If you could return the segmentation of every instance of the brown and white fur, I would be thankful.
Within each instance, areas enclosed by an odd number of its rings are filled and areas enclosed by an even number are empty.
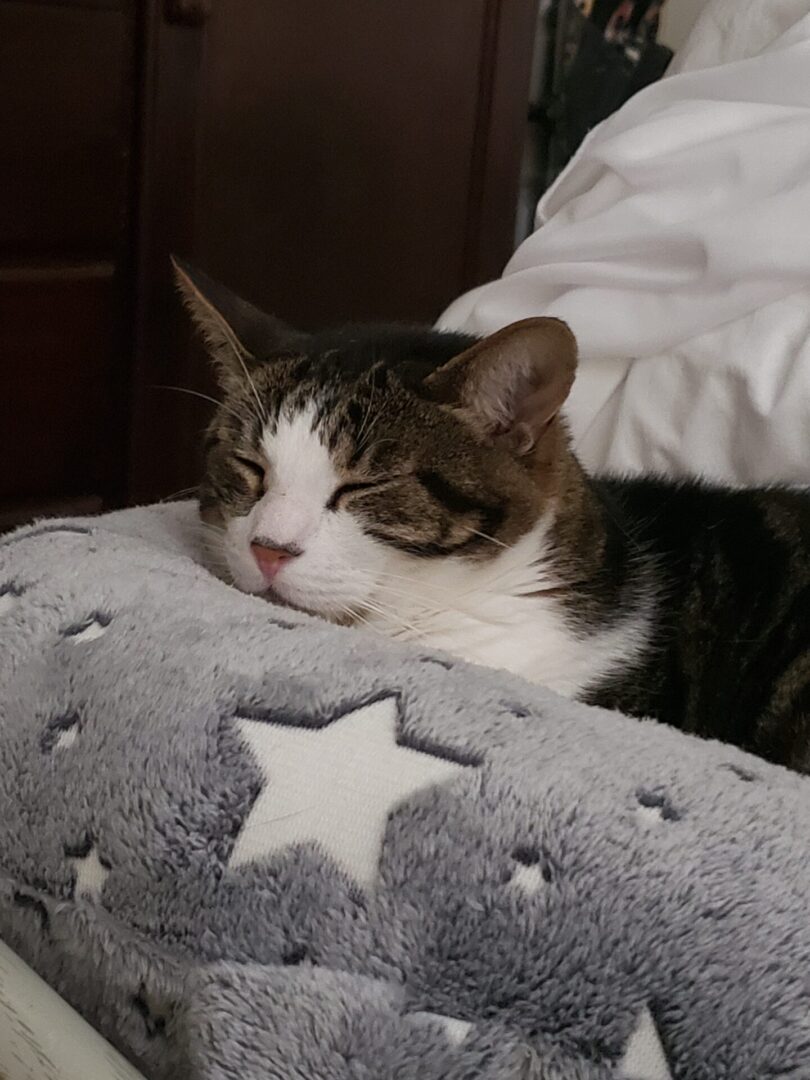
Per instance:
[[[785,624],[797,588],[810,595],[810,500],[781,490],[739,493],[657,481],[598,480],[586,475],[573,452],[560,411],[575,376],[577,343],[565,324],[545,317],[520,321],[483,340],[408,326],[354,327],[312,335],[296,334],[188,266],[176,266],[180,290],[212,353],[223,396],[208,432],[200,506],[218,571],[239,589],[340,623],[357,625],[522,675],[566,695],[665,720],[738,742],[778,760],[808,760],[810,621]],[[730,641],[767,594],[775,614],[766,622],[774,644],[764,655],[750,636],[726,672]],[[740,531],[761,536],[759,553],[741,555]]]

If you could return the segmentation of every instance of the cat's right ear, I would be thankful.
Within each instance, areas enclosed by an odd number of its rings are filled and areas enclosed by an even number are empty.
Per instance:
[[[509,447],[519,456],[531,453],[557,417],[573,384],[577,362],[577,342],[569,327],[562,321],[549,317],[534,317],[516,322],[479,341],[427,377],[423,385],[434,400],[453,407],[484,438]]]
[[[184,304],[202,335],[223,382],[229,382],[234,378],[242,380],[252,364],[264,362],[279,353],[301,349],[306,336],[288,327],[280,320],[261,311],[189,263],[172,256],[171,259],[176,283]]]

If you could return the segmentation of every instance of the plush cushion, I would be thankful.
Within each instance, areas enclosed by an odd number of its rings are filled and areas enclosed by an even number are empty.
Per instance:
[[[567,701],[508,676],[292,614],[232,590],[202,569],[194,508],[188,505],[127,512],[105,518],[35,526],[0,542],[0,935],[152,1080],[518,1080],[746,1080],[809,1075],[809,781],[727,747]]]

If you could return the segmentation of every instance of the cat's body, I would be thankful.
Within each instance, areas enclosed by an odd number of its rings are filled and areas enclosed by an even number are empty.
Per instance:
[[[426,329],[367,327],[314,336],[295,335],[188,267],[180,271],[181,287],[219,366],[225,398],[210,429],[200,511],[209,528],[218,571],[241,589],[344,623],[351,623],[517,673],[566,695],[732,742],[773,760],[810,773],[810,496],[784,491],[737,492],[654,480],[600,480],[586,476],[573,453],[559,412],[574,378],[575,345],[568,329],[553,319],[526,320],[483,341]]]
[[[699,484],[649,479],[588,479],[587,485],[595,510],[589,526],[592,545],[600,548],[598,565],[581,566],[555,538],[555,529],[539,526],[487,564],[486,572],[457,561],[450,566],[428,564],[417,577],[421,587],[398,603],[396,617],[372,616],[370,621],[395,637],[410,638],[488,666],[506,669],[569,696],[641,717],[652,717],[688,731],[734,743],[764,757],[810,771],[810,497],[782,490],[731,491]]]
[[[638,716],[649,716],[698,734],[734,743],[764,757],[810,772],[810,497],[804,493],[777,489],[734,491],[691,483],[679,484],[653,480],[614,480],[595,483],[621,533],[615,543],[636,550],[649,567],[654,602],[646,647],[636,661],[591,688],[584,699]]]

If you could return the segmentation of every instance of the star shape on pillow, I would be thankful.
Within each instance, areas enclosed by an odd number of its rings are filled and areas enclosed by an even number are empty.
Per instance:
[[[263,775],[263,786],[238,834],[228,865],[234,869],[299,844],[314,844],[329,856],[360,885],[369,889],[376,880],[386,825],[391,813],[406,800],[431,787],[451,783],[469,770],[471,764],[461,764],[452,751],[414,749],[398,742],[399,701],[394,695],[346,711],[321,727],[294,726],[262,718],[235,717],[236,725]]]
[[[619,1065],[619,1077],[623,1080],[673,1080],[654,1019],[648,1007],[644,1007],[639,1014]]]

